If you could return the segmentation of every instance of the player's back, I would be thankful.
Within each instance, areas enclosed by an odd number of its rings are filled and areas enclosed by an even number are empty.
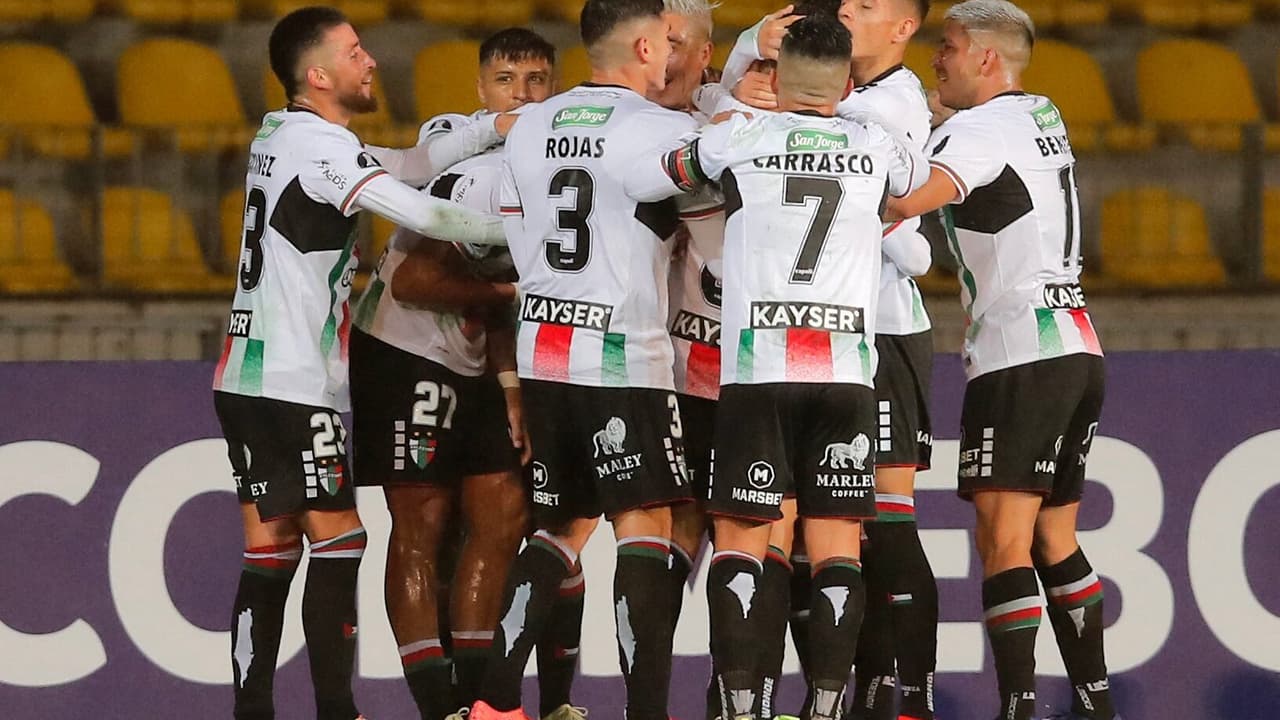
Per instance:
[[[671,247],[667,241],[680,220],[674,201],[640,204],[625,195],[623,183],[629,168],[660,146],[694,129],[690,116],[658,107],[627,88],[586,84],[536,105],[527,106],[508,137],[502,207],[523,296],[517,356],[522,377],[595,386],[672,388],[672,350],[666,333],[668,272]]]
[[[1073,352],[1100,354],[1080,286],[1080,218],[1074,171],[1075,160],[1059,110],[1047,97],[1018,92],[1003,94],[981,105],[960,112],[936,129],[930,143],[930,162],[949,174],[962,195],[960,201],[947,207],[952,248],[961,265],[962,299],[972,322],[965,345],[969,375]]]
[[[246,189],[246,209],[238,281],[227,338],[214,378],[214,390],[345,410],[349,404],[347,385],[347,348],[351,316],[347,302],[358,257],[354,242],[354,198],[366,182],[384,173],[351,132],[308,111],[288,110],[268,113],[250,148]]]
[[[913,159],[902,146],[880,127],[802,113],[778,113],[746,121],[736,118],[704,140],[715,145],[701,150],[703,157],[724,151],[721,184],[724,190],[727,221],[724,255],[723,344],[727,351],[722,368],[722,383],[803,382],[849,382],[870,385],[874,374],[874,314],[881,259],[881,212],[891,185],[899,195],[910,189]]]

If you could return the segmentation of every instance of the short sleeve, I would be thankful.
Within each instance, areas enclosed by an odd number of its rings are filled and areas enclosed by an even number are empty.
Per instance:
[[[347,217],[358,211],[356,200],[371,180],[389,174],[370,153],[365,150],[354,135],[336,126],[332,128],[319,128],[308,136],[300,137],[298,141],[308,143],[302,151],[306,160],[302,164],[298,180],[311,198],[332,205]]]
[[[973,125],[963,112],[937,128],[931,136],[926,149],[926,155],[930,164],[946,174],[956,186],[958,192],[953,204],[962,203],[972,191],[993,182],[1004,168],[1003,154],[996,145],[1001,141]]]
[[[500,190],[502,183],[502,168],[496,166],[473,167],[460,172],[450,170],[438,176],[428,185],[427,189],[430,195],[487,214],[500,214]]]
[[[523,208],[511,165],[512,159],[509,152],[504,154],[499,189],[499,214],[505,219],[519,219],[523,217]]]

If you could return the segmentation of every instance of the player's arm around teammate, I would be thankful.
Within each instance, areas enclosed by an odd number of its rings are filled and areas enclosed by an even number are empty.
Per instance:
[[[1035,708],[1034,645],[1041,614],[1036,574],[1049,595],[1049,615],[1075,692],[1071,717],[1113,719],[1102,641],[1102,587],[1076,540],[1076,520],[1084,483],[1084,466],[1101,409],[1103,390],[1101,350],[1080,287],[1079,215],[1072,153],[1060,113],[1050,99],[1022,92],[1020,75],[1031,57],[1035,29],[1024,11],[1003,0],[970,0],[948,9],[942,40],[933,60],[942,104],[961,111],[938,127],[930,139],[931,176],[924,188],[901,201],[891,201],[890,210],[907,217],[947,206],[951,247],[961,265],[962,297],[970,321],[963,351],[968,381],[962,415],[960,493],[973,501],[977,516],[976,540],[984,569],[983,604],[1000,687],[1000,718],[1031,718]],[[1053,395],[1039,396],[1031,387],[1053,387]]]

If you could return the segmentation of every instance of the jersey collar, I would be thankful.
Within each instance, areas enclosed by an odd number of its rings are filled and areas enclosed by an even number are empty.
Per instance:
[[[856,88],[854,92],[861,92],[866,89],[874,86],[878,83],[884,80],[904,67],[903,63],[899,63],[887,69],[877,76],[866,83]]]

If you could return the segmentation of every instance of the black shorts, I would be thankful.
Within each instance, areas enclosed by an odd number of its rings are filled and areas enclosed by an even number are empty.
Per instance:
[[[879,362],[875,383],[879,425],[876,458],[877,467],[908,467],[923,471],[930,468],[932,447],[932,428],[929,410],[930,388],[934,350],[931,330],[908,335],[876,335],[876,346]]]
[[[692,499],[685,475],[680,413],[674,392],[656,389],[591,387],[525,379],[522,384],[525,413],[533,454],[527,473],[533,497],[534,521],[541,527],[555,528],[572,519],[604,516],[611,518],[627,510],[673,504]]]
[[[979,376],[968,382],[963,403],[958,486],[960,497],[971,498],[974,493],[986,490],[1031,492],[1045,496],[1044,506],[1059,506],[1079,501],[1083,490],[1086,460],[1100,416],[1104,393],[1104,363],[1100,356],[1077,354],[1012,367]]]
[[[694,497],[700,501],[709,501],[711,461],[716,417],[717,401],[683,394],[678,396],[682,426],[686,472]]]
[[[338,511],[354,509],[355,505],[352,477],[346,457],[346,432],[339,413],[329,408],[303,405],[274,399],[214,392],[214,405],[225,439],[240,502],[256,504],[260,520],[264,522],[309,511]]]
[[[442,365],[400,349],[353,328],[350,349],[350,378],[353,413],[354,455],[360,486],[407,484],[453,484],[467,476],[519,470],[519,457],[510,440],[503,390],[492,375],[474,377],[459,374]]]
[[[735,384],[722,387],[718,409],[720,420],[716,426],[710,513],[766,522],[781,520],[780,506],[784,497],[795,495],[801,517],[872,519],[876,517],[874,482],[876,421],[874,390],[861,385],[779,383],[771,384]]]

